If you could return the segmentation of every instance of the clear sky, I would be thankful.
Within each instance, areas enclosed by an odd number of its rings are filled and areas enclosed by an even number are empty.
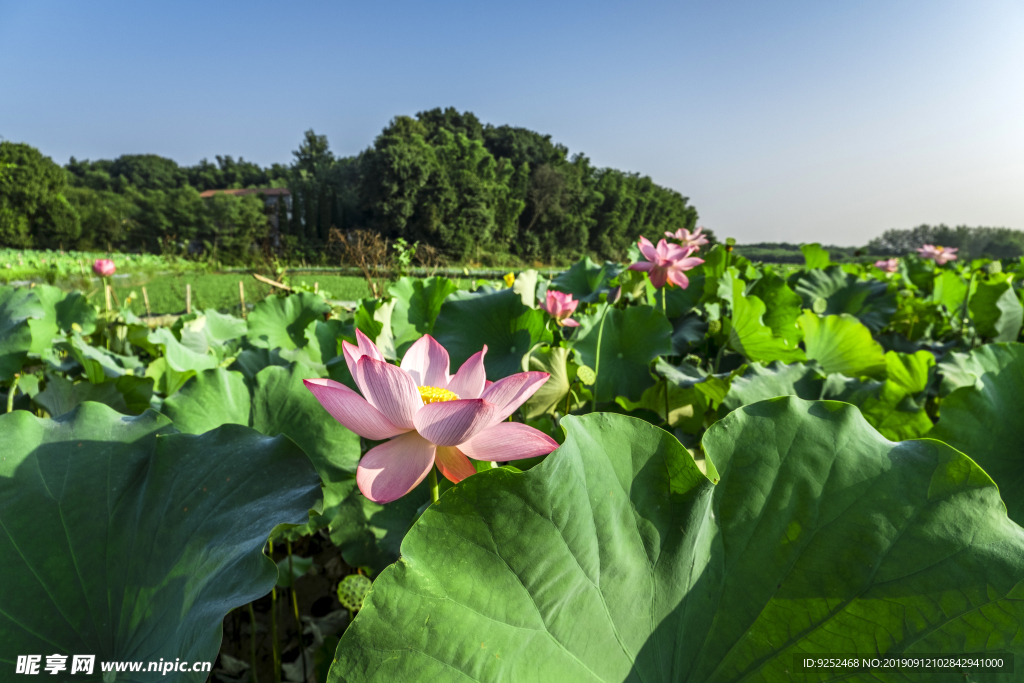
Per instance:
[[[70,158],[112,158],[124,153],[157,153],[187,164],[224,153],[265,164],[288,161],[307,127],[327,135],[336,154],[353,154],[368,146],[391,117],[440,106],[473,111],[485,122],[529,127],[589,156],[595,164],[643,173],[691,198],[707,228],[742,241],[808,241],[858,246],[886,229],[936,223],[1024,227],[1024,1],[813,0],[686,2],[310,2],[141,2],[0,0],[0,137],[30,143],[63,164]]]

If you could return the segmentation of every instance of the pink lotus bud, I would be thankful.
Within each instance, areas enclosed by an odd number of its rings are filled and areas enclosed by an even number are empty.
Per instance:
[[[107,277],[111,276],[117,271],[114,262],[109,259],[98,259],[94,261],[92,268],[94,272],[101,277]]]

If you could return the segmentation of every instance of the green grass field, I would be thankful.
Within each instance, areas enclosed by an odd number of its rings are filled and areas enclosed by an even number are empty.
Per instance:
[[[123,302],[133,291],[136,295],[132,302],[132,309],[138,316],[146,313],[142,290],[144,285],[149,298],[151,311],[154,315],[179,313],[184,312],[186,305],[186,285],[191,285],[193,310],[212,308],[238,315],[240,306],[238,283],[243,282],[247,304],[254,304],[269,295],[273,288],[247,275],[235,273],[170,273],[149,275],[132,275],[127,278],[115,278],[111,284],[118,300]],[[371,295],[364,279],[356,277],[319,274],[315,277],[299,276],[291,277],[292,284],[308,284],[319,283],[320,290],[334,300],[354,301]],[[93,300],[102,301],[102,293],[94,282],[92,289],[97,291]]]
[[[237,315],[240,314],[238,286],[240,280],[244,285],[246,302],[250,307],[270,294],[275,289],[246,274],[238,273],[134,273],[124,277],[112,278],[113,291],[119,302],[123,302],[134,292],[131,306],[134,313],[141,316],[147,314],[142,289],[145,285],[153,315],[176,314],[185,312],[186,285],[191,285],[193,310],[212,308]],[[308,274],[291,274],[289,281],[293,286],[318,284],[320,293],[335,301],[356,301],[371,296],[365,280],[359,277],[320,273]],[[91,293],[90,300],[102,306],[103,296],[99,280],[94,278],[88,285],[81,279],[55,283],[65,289],[81,289]],[[479,282],[474,279],[460,278],[454,280],[461,290],[469,288]]]

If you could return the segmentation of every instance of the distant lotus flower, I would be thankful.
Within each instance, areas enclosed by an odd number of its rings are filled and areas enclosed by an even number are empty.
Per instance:
[[[511,288],[514,284],[515,280],[515,275],[511,271],[502,277],[507,287]]]
[[[540,304],[540,308],[545,311],[553,318],[559,326],[574,327],[579,327],[579,322],[574,320],[569,317],[574,313],[580,301],[573,300],[572,294],[564,293],[552,290],[548,290],[546,294],[546,299],[545,303]]]
[[[889,258],[891,259],[875,261],[874,266],[888,273],[894,273],[898,271],[899,261],[897,258]]]
[[[333,417],[350,430],[370,440],[390,440],[369,450],[359,463],[356,476],[357,485],[367,498],[381,504],[396,500],[418,486],[435,464],[444,476],[456,483],[476,472],[469,458],[487,461],[509,461],[547,454],[557,448],[557,442],[538,430],[517,422],[503,422],[549,379],[548,372],[522,372],[488,384],[483,361],[487,347],[470,357],[454,376],[449,375],[449,355],[434,338],[426,334],[409,348],[399,368],[386,362],[379,350],[361,331],[356,331],[358,346],[343,341],[343,353],[349,369],[362,395],[330,379],[303,380],[306,386]]]
[[[648,271],[653,286],[660,289],[667,283],[677,285],[684,289],[688,287],[689,280],[684,273],[704,263],[704,259],[689,256],[697,250],[696,246],[669,245],[665,239],[660,240],[656,248],[646,237],[640,237],[638,245],[641,252],[647,261],[634,263],[629,266],[630,270]]]
[[[958,256],[956,254],[959,248],[948,248],[926,244],[916,250],[922,258],[934,260],[939,265],[943,265],[952,260],[957,260]]]
[[[709,243],[706,235],[702,234],[703,227],[699,227],[692,234],[686,228],[681,228],[674,233],[665,231],[665,236],[679,241],[681,246],[686,247],[692,246],[698,248]]]
[[[96,259],[92,267],[94,273],[101,277],[108,277],[113,275],[116,270],[114,262],[109,259]]]

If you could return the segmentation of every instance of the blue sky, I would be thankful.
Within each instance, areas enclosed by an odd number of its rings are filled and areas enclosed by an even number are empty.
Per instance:
[[[788,240],[860,245],[886,229],[936,223],[1024,227],[1024,2],[873,1],[644,3],[582,2],[139,2],[0,0],[0,137],[33,144],[62,164],[69,158],[111,158],[123,153],[158,153],[188,164],[223,153],[265,163],[288,162],[306,128],[327,135],[336,154],[353,154],[366,147],[391,117],[442,105],[473,111],[485,122],[523,126],[545,133],[601,165],[639,172],[690,197],[706,227],[744,242]]]

